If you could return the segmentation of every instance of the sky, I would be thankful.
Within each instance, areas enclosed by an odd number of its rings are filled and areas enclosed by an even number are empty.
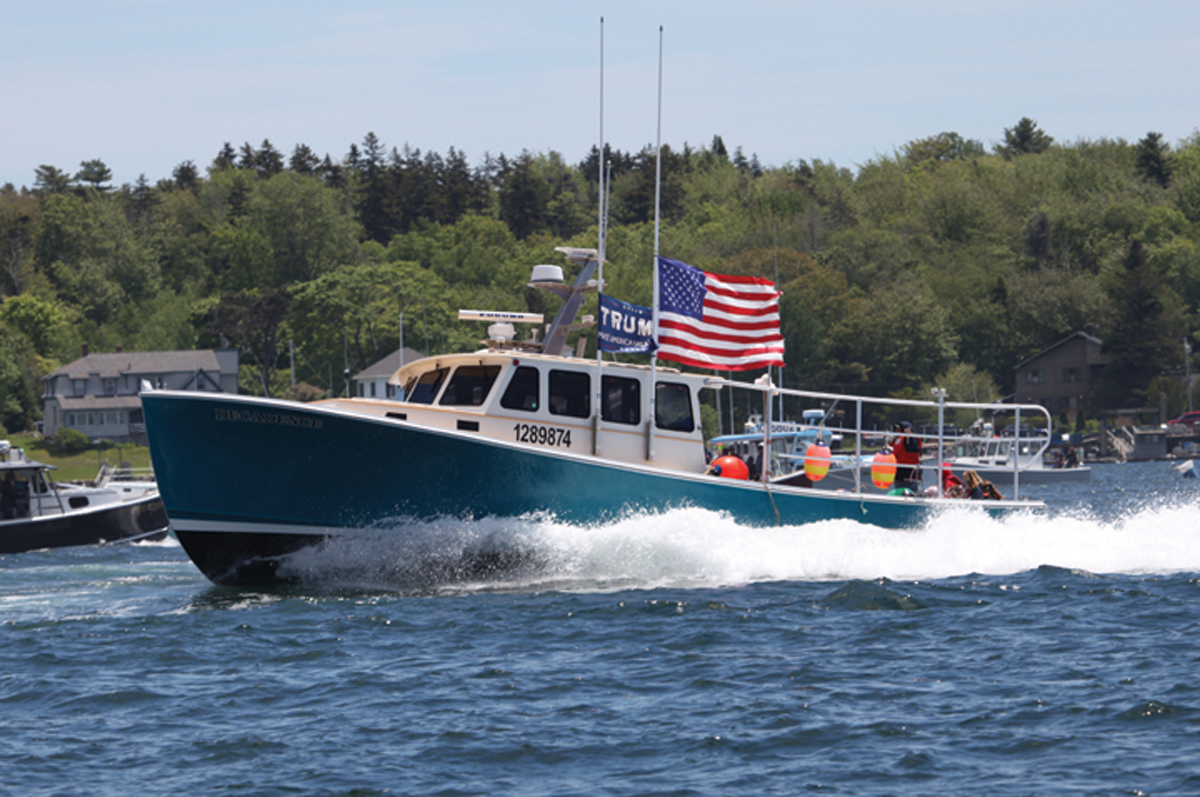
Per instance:
[[[486,155],[555,151],[577,164],[600,139],[602,97],[604,139],[617,150],[636,151],[658,139],[659,31],[662,27],[661,141],[674,147],[708,145],[716,135],[766,166],[820,160],[853,170],[916,139],[951,131],[990,147],[1026,115],[1059,142],[1121,138],[1133,143],[1153,130],[1174,146],[1200,129],[1200,4],[1192,0],[910,0],[658,0],[528,0],[512,3],[476,0],[204,0],[0,0],[0,185],[31,186],[42,163],[74,175],[82,161],[100,159],[113,171],[113,184],[163,180],[185,160],[204,170],[224,145],[269,142],[286,156],[300,142],[338,161],[371,131],[387,146],[445,153],[453,146],[477,166]]]

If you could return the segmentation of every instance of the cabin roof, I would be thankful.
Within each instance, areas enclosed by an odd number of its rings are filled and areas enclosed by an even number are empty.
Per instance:
[[[451,354],[437,355],[421,358],[423,370],[465,364],[477,364],[481,362],[492,364],[509,360],[519,360],[521,364],[536,363],[551,365],[570,365],[577,368],[596,369],[596,360],[588,359],[515,351],[489,350],[481,350],[474,352],[463,352]],[[649,372],[652,366],[646,364],[605,361],[605,369],[627,370]],[[707,375],[696,373],[685,373],[674,367],[664,367],[660,365],[656,370],[661,374],[700,380],[709,379]],[[417,363],[406,361],[402,371],[407,375],[411,374]],[[390,384],[401,384],[393,374]]]
[[[55,466],[46,464],[33,460],[25,460],[15,461],[0,460],[0,471],[33,470],[53,470],[58,468]]]

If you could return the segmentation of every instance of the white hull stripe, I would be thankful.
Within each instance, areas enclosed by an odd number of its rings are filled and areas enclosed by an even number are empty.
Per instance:
[[[171,519],[171,527],[177,532],[208,532],[242,534],[268,534],[306,536],[314,536],[343,535],[368,532],[368,529],[339,527],[331,527],[255,522],[251,521],[237,522],[187,519]]]

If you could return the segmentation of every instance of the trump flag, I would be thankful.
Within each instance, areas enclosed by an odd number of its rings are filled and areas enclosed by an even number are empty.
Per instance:
[[[784,342],[780,331],[779,294],[772,282],[760,278],[711,274],[679,261],[659,257],[659,357],[695,367],[723,370],[746,370],[783,365]]]
[[[656,347],[653,338],[653,320],[651,308],[635,305],[601,294],[600,305],[599,347],[603,351],[623,353],[652,353]]]

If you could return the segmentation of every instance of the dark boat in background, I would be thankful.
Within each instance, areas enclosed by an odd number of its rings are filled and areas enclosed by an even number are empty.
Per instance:
[[[163,538],[168,532],[168,520],[157,488],[150,484],[137,491],[119,490],[109,486],[66,485],[54,482],[49,475],[54,466],[27,459],[22,450],[11,448],[6,441],[0,441],[0,554],[9,554],[42,549],[94,545],[122,541]]]

